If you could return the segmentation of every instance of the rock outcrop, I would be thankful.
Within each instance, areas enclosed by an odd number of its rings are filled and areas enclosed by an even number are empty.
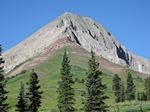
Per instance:
[[[77,44],[88,51],[94,50],[97,55],[101,56],[110,61],[116,64],[122,65],[123,66],[128,67],[139,72],[140,72],[148,74],[150,73],[150,61],[141,57],[135,55],[130,52],[115,39],[111,33],[107,31],[104,27],[91,19],[87,17],[82,17],[78,15],[70,13],[66,13],[61,16],[51,23],[48,24],[32,35],[24,41],[19,44],[13,48],[4,53],[4,57],[6,61],[6,65],[5,70],[7,74],[9,72],[21,64],[30,59],[35,57],[44,52],[46,48],[58,40],[62,40],[60,39],[66,37],[72,42]]]

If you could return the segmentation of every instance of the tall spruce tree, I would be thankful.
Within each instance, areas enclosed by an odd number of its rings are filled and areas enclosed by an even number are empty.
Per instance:
[[[25,91],[24,84],[21,83],[20,86],[20,92],[18,97],[18,101],[16,107],[17,107],[16,111],[21,112],[28,112],[28,105],[27,104]]]
[[[121,79],[116,73],[113,79],[113,87],[112,87],[114,92],[115,98],[116,96],[115,102],[117,103],[121,102],[121,95],[122,91],[121,86]]]
[[[108,111],[108,107],[105,103],[105,101],[108,97],[104,95],[107,87],[102,82],[102,73],[99,69],[98,71],[99,64],[96,61],[95,54],[92,50],[91,54],[91,58],[88,63],[89,64],[89,68],[87,73],[86,86],[86,90],[85,94],[86,92],[85,99],[85,112],[106,112]]]
[[[128,73],[127,81],[127,85],[126,88],[127,86],[126,91],[126,98],[128,101],[135,100],[135,96],[136,92],[135,86],[133,81],[133,77],[132,77],[131,73]]]
[[[71,71],[70,61],[67,54],[67,53],[66,49],[63,56],[63,59],[61,69],[61,81],[59,82],[58,95],[59,93],[58,100],[58,107],[60,112],[75,112],[74,104],[75,100],[74,97],[75,93],[73,92],[75,92],[73,88],[72,89],[73,81]]]
[[[4,65],[3,67],[4,61],[2,57],[2,48],[0,44],[0,112],[8,112],[8,108],[9,109],[7,102],[6,104],[7,97],[7,93],[8,93],[5,88],[6,88],[6,80],[4,76],[4,69],[3,71]]]
[[[150,78],[149,76],[146,80],[145,78],[145,94],[147,98],[147,100],[150,100]]]
[[[39,83],[38,76],[34,71],[34,69],[31,74],[29,83],[27,83],[29,86],[28,90],[29,90],[27,94],[27,98],[28,97],[30,102],[29,103],[29,107],[28,108],[29,112],[38,112],[39,109],[41,105],[41,100],[42,96],[41,96],[43,92],[43,91],[40,90],[41,87]]]

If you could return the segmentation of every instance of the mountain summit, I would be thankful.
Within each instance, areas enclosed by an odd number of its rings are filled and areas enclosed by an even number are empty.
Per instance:
[[[6,61],[6,65],[5,69],[6,73],[8,73],[14,69],[15,69],[20,66],[24,63],[42,54],[44,56],[52,51],[64,46],[68,43],[70,44],[74,44],[85,49],[85,50],[89,51],[93,50],[96,54],[96,55],[101,56],[106,59],[113,63],[121,65],[125,67],[128,67],[136,71],[148,74],[150,73],[150,61],[141,57],[135,55],[130,52],[115,39],[111,33],[104,28],[104,27],[93,20],[87,17],[82,17],[78,15],[70,13],[65,13],[52,22],[48,24],[35,33],[25,40],[13,48],[4,53],[4,57]],[[36,61],[42,60],[42,58],[37,58]]]

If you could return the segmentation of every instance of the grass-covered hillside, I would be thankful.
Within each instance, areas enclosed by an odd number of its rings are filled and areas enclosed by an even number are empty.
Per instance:
[[[39,65],[35,67],[35,71],[38,73],[40,80],[41,87],[44,92],[42,96],[42,107],[40,108],[40,112],[57,112],[57,92],[58,82],[60,79],[60,70],[63,53],[64,49],[61,49],[56,52],[48,59]],[[77,112],[82,112],[82,110],[80,110],[83,106],[82,102],[84,98],[80,97],[83,92],[85,86],[84,85],[84,81],[86,74],[85,76],[87,69],[87,64],[89,57],[90,59],[90,54],[84,50],[82,49],[72,48],[68,48],[69,56],[71,61],[73,78],[74,78],[75,82],[74,86],[76,95],[76,106]],[[103,71],[103,83],[107,84],[108,89],[107,87],[106,95],[110,97],[109,98],[106,102],[109,106],[110,108],[110,112],[140,112],[141,107],[145,111],[143,112],[148,112],[148,109],[150,109],[150,102],[137,102],[139,101],[128,102],[117,104],[115,102],[114,95],[112,89],[112,79],[114,75],[109,71],[103,68],[99,68]],[[10,112],[14,112],[19,89],[20,82],[26,83],[29,79],[29,76],[32,70],[28,70],[17,76],[9,79],[7,83],[7,90],[9,91],[8,100],[9,103],[11,108],[10,107]],[[135,72],[131,71],[131,74],[132,72],[134,78],[134,82],[136,86],[137,91],[143,91],[144,86],[143,88],[144,83],[142,79],[137,76]],[[126,70],[124,70],[120,75],[125,84],[126,78]]]

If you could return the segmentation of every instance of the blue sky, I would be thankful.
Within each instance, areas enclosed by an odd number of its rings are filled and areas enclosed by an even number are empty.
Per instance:
[[[143,56],[150,59],[150,0],[0,0],[0,42],[3,46],[4,51],[5,51],[14,46],[29,36],[44,25],[48,23],[56,18],[65,12],[71,12],[76,13],[83,16],[88,16],[92,18],[101,24],[115,36],[118,41],[135,54]]]

